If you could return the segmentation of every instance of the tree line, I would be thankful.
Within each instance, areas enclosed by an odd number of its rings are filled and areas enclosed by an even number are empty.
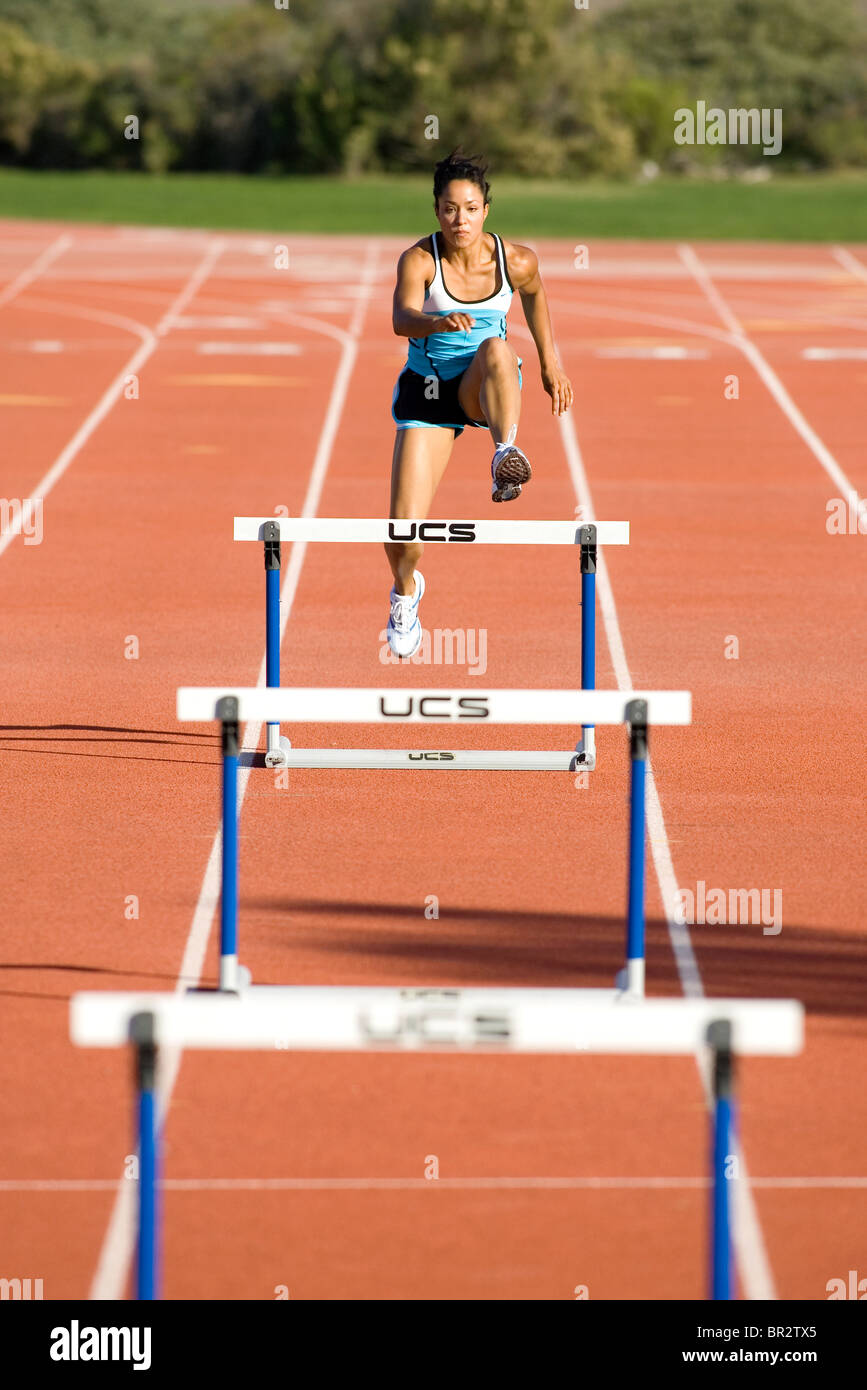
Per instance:
[[[487,155],[495,172],[562,178],[596,175],[627,177],[648,166],[687,171],[711,166],[810,169],[867,166],[867,18],[853,0],[632,0],[595,12],[590,0],[190,0],[0,0],[0,163],[29,167],[343,174],[425,171],[453,145]],[[780,154],[768,160],[760,142],[675,141],[676,112],[706,108],[781,111]]]

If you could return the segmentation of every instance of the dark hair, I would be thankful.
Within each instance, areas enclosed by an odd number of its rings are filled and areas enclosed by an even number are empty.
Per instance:
[[[433,191],[436,205],[447,184],[454,180],[464,180],[475,184],[482,192],[485,204],[491,204],[490,186],[485,178],[489,166],[479,156],[465,156],[458,146],[444,159],[435,165]]]

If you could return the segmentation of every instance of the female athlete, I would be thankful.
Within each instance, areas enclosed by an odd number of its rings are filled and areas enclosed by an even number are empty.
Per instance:
[[[483,231],[491,203],[485,165],[456,151],[435,166],[433,193],[439,232],[421,239],[399,257],[393,305],[393,332],[409,339],[408,357],[393,394],[392,412],[397,428],[393,454],[390,517],[397,519],[425,519],[448,462],[454,442],[466,426],[489,428],[495,447],[491,466],[493,502],[508,502],[518,497],[531,476],[530,462],[515,442],[520,415],[521,361],[507,341],[506,318],[514,289],[520,293],[524,314],[538,352],[544,389],[552,397],[552,413],[562,415],[573,402],[572,388],[556,357],[546,297],[534,251]],[[418,611],[425,580],[415,568],[423,549],[421,543],[386,543],[386,552],[394,576],[387,633],[391,651],[406,659],[417,651],[423,636]]]

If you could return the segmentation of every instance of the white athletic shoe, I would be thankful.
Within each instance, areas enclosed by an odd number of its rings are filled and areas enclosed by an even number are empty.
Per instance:
[[[492,477],[492,501],[497,502],[505,502],[513,500],[520,496],[523,484],[529,481],[532,475],[530,463],[525,454],[515,446],[514,441],[517,431],[514,424],[510,431],[508,441],[497,444],[491,467]]]
[[[416,586],[414,595],[398,595],[393,586],[390,593],[390,613],[387,629],[388,643],[393,653],[400,658],[409,658],[416,652],[421,644],[423,635],[418,613],[419,602],[424,593],[425,583],[421,573],[415,570],[414,575]]]

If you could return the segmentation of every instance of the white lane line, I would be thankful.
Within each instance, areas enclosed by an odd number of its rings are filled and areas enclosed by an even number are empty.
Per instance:
[[[183,311],[196,294],[203,283],[212,273],[218,260],[226,249],[227,244],[225,238],[217,238],[209,243],[200,263],[177,297],[166,311],[155,330],[157,337],[163,337],[174,327],[182,322]]]
[[[680,259],[693,276],[702,292],[732,336],[733,343],[748,360],[792,426],[804,441],[842,496],[854,501],[860,513],[867,513],[867,500],[859,500],[856,491],[831,452],[808,422],[763,354],[747,335],[742,325],[716,287],[696,253],[689,245],[683,244],[677,248]],[[734,1218],[735,1240],[747,1299],[772,1299],[777,1296],[739,1142],[735,1149],[740,1162],[741,1179],[734,1190]],[[699,1064],[704,1074],[706,1090],[710,1093],[709,1058],[700,1058]]]
[[[203,355],[220,355],[233,356],[250,355],[273,356],[299,356],[302,352],[300,345],[288,342],[272,341],[254,343],[209,341],[198,343],[196,351]]]
[[[801,355],[803,359],[813,361],[829,361],[850,360],[863,361],[867,360],[867,348],[839,348],[815,346],[802,349]]]
[[[378,251],[376,242],[368,242],[366,258],[359,281],[367,293],[359,297],[347,332],[308,319],[307,325],[330,336],[339,336],[342,349],[301,514],[303,518],[316,515],[349,384],[358,353],[358,342],[374,284]],[[89,1294],[91,1300],[116,1300],[122,1297],[135,1246],[135,1216],[134,1185],[122,1177],[116,1183],[117,1193]],[[200,982],[211,928],[219,905],[222,833],[216,830],[176,984],[176,993]],[[280,636],[282,641],[294,601],[307,545],[295,542],[280,593]],[[180,1066],[181,1049],[163,1049],[158,1087],[158,1124],[163,1126]],[[261,723],[247,724],[242,747],[246,753],[257,750],[262,728]],[[240,767],[238,779],[238,813],[239,821],[251,770],[250,759]],[[266,678],[266,659],[263,654],[257,685],[264,686]]]
[[[168,326],[173,329],[181,330],[194,329],[236,329],[240,330],[255,329],[260,329],[264,326],[261,319],[241,316],[225,315],[216,315],[184,316],[174,315]]]
[[[25,499],[9,525],[0,535],[0,557],[14,540],[28,527],[35,509],[44,499],[63,475],[70,464],[111,410],[121,395],[131,375],[136,375],[157,347],[159,335],[165,332],[165,326],[180,305],[185,304],[211,268],[221,251],[221,243],[215,241],[154,331],[120,316],[77,310],[71,311],[77,316],[126,325],[144,341],[115,377],[100,399],[36,487],[33,496]]]
[[[669,937],[683,991],[687,997],[702,997],[704,992],[688,928],[677,920],[678,890],[666,827],[649,757],[647,764],[647,819],[649,840],[667,922]],[[597,563],[597,594],[618,689],[628,690],[633,688],[614,597],[604,553],[600,551]],[[581,520],[595,520],[596,512],[571,413],[559,417],[561,440],[567,460],[576,496],[582,507]]]
[[[31,266],[18,274],[0,293],[0,307],[6,305],[31,283],[55,260],[73,243],[73,236],[66,234],[62,234],[46,248]]]
[[[545,258],[542,271],[547,280],[567,280],[574,286],[576,282],[590,284],[601,281],[621,280],[683,280],[688,278],[681,267],[674,261],[632,259],[628,260],[607,259],[594,255],[586,269],[578,271],[573,259]],[[714,279],[740,281],[754,280],[767,283],[786,282],[833,287],[837,282],[837,274],[830,268],[824,268],[808,263],[795,263],[779,265],[730,261],[715,262],[711,268]]]
[[[661,895],[669,937],[683,992],[686,997],[703,997],[704,990],[688,927],[677,920],[677,880],[663,814],[653,772],[651,757],[647,760],[647,826],[653,863]],[[738,1161],[739,1180],[734,1192],[733,1242],[746,1297],[750,1299],[775,1299],[777,1294],[750,1186],[750,1181],[741,1147],[735,1142],[733,1149]],[[619,690],[633,688],[604,552],[600,551],[597,573],[597,591],[606,635]],[[588,480],[571,415],[559,416],[562,442],[569,466],[576,497],[583,507],[582,518],[592,520],[596,515]],[[700,1054],[696,1059],[707,1103],[711,1104],[710,1060]]]
[[[691,272],[703,293],[731,334],[735,345],[749,361],[790,423],[807,445],[828,476],[838,489],[840,497],[857,497],[856,491],[832,453],[806,419],[775,372],[759,349],[748,336],[737,318],[719,292],[693,249],[686,244],[678,247],[678,255]],[[861,508],[867,507],[867,501],[862,501]]]
[[[647,359],[667,360],[706,359],[709,355],[708,349],[693,349],[677,345],[660,345],[651,347],[625,346],[599,347],[595,349],[595,356],[605,359]]]
[[[832,254],[835,258],[846,270],[867,283],[867,267],[844,247],[836,246],[832,248]]]
[[[157,1185],[163,1190],[178,1192],[224,1191],[312,1191],[419,1190],[445,1189],[450,1190],[708,1190],[713,1180],[706,1176],[509,1176],[414,1178],[365,1177],[313,1178],[286,1177],[266,1178],[162,1178]],[[109,1192],[117,1189],[118,1179],[70,1179],[0,1180],[0,1194],[75,1193]],[[867,1190],[867,1177],[751,1177],[752,1186],[764,1190]],[[135,1189],[135,1181],[127,1180],[129,1186]]]

